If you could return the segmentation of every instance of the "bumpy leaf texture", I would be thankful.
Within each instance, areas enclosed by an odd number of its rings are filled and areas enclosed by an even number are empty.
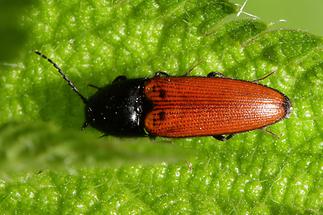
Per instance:
[[[226,0],[204,1],[193,0],[177,1],[152,0],[120,1],[91,0],[87,1],[69,0],[57,1],[48,0],[32,3],[24,12],[19,24],[19,29],[24,29],[27,40],[15,57],[0,63],[0,124],[0,210],[7,213],[38,213],[42,214],[81,213],[145,213],[149,214],[190,213],[243,213],[252,212],[261,214],[274,213],[322,213],[322,148],[323,108],[322,99],[323,59],[322,38],[298,30],[273,29],[259,20],[236,16],[239,8]],[[118,74],[130,77],[150,77],[158,70],[168,71],[170,75],[182,75],[195,65],[192,75],[205,75],[212,71],[219,71],[232,78],[254,80],[272,71],[277,72],[262,83],[286,93],[292,101],[293,111],[290,118],[269,127],[279,137],[275,138],[259,130],[237,135],[228,142],[219,142],[210,137],[178,139],[123,139],[111,137],[98,138],[100,134],[90,129],[79,131],[84,117],[81,100],[68,88],[51,65],[32,53],[35,49],[40,50],[57,62],[86,97],[95,92],[87,84],[102,86],[111,82]],[[194,157],[187,157],[184,149],[194,150]],[[161,143],[172,143],[165,146]]]

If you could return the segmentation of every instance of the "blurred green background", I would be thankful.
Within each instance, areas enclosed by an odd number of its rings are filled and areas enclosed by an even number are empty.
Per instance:
[[[282,19],[288,21],[286,22],[277,24],[277,27],[298,29],[310,32],[319,35],[323,35],[323,0],[258,0],[248,0],[244,11],[250,13],[259,17],[263,21],[268,23],[275,22]],[[235,0],[231,1],[241,5],[246,1],[244,0]]]
[[[28,9],[32,4],[36,4],[37,0],[26,0],[22,1],[18,0],[0,0],[0,62],[5,62],[5,65],[12,63],[8,60],[14,59],[12,58],[17,58],[17,53],[24,45],[27,40],[28,36],[28,26],[23,26],[22,22],[23,18],[22,19],[23,14],[28,13]],[[2,65],[4,64],[0,64],[0,69]]]
[[[319,35],[323,35],[323,27],[322,23],[323,19],[323,0],[300,0],[296,1],[292,0],[249,0],[247,3],[244,11],[256,15],[262,20],[268,23],[277,23],[271,27],[274,28],[290,28],[304,30]],[[0,61],[5,62],[5,64],[9,64],[13,62],[12,59],[18,57],[20,49],[24,46],[24,42],[27,41],[28,35],[28,26],[23,26],[21,21],[24,13],[28,13],[28,8],[33,4],[37,4],[38,0],[28,0],[24,1],[16,0],[0,0]],[[246,1],[244,0],[231,0],[234,2],[241,5]],[[277,22],[280,20],[287,20],[287,22]]]

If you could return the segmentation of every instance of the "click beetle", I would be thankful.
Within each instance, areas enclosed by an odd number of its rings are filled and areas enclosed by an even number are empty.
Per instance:
[[[287,96],[275,89],[253,82],[222,77],[219,73],[211,72],[207,77],[193,76],[180,76],[172,77],[163,72],[158,72],[153,78],[141,78],[129,79],[124,76],[117,77],[112,83],[102,87],[91,86],[97,89],[96,93],[88,98],[84,97],[67,77],[56,63],[38,51],[34,52],[48,60],[58,71],[63,78],[72,89],[82,100],[85,105],[85,122],[83,127],[90,126],[100,131],[105,135],[124,136],[157,136],[173,138],[205,136],[212,136],[220,140],[229,139],[234,134],[266,127],[288,117],[291,111],[291,102]]]

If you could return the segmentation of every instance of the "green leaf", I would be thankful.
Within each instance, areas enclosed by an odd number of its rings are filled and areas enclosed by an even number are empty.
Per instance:
[[[50,124],[38,123],[32,123],[12,122],[3,125],[0,129],[0,147],[1,161],[0,165],[2,177],[9,177],[13,174],[23,175],[29,172],[37,172],[45,170],[61,170],[74,171],[81,168],[97,168],[116,167],[121,165],[150,164],[157,162],[171,162],[181,159],[188,158],[191,153],[188,149],[179,148],[178,146],[169,144],[158,144],[154,145],[146,141],[139,138],[125,138],[121,139],[111,138],[99,138],[95,135],[83,134],[70,129],[64,131]]]
[[[322,114],[323,38],[305,32],[284,29],[274,30],[259,20],[236,17],[238,8],[226,0],[208,1],[87,1],[58,1],[41,1],[25,11],[19,22],[23,30],[28,28],[28,36],[23,55],[18,53],[14,61],[0,63],[0,124],[0,211],[7,213],[36,213],[45,214],[78,213],[182,213],[256,213],[260,214],[277,213],[320,213],[322,209],[322,138],[323,118]],[[181,75],[193,67],[192,75],[205,75],[212,71],[219,71],[232,78],[254,80],[273,71],[277,71],[262,83],[279,90],[290,97],[293,107],[292,117],[269,127],[279,137],[275,138],[261,131],[254,131],[237,135],[228,142],[219,142],[210,137],[178,139],[119,138],[113,137],[97,138],[101,135],[92,129],[79,130],[85,114],[80,100],[68,87],[50,64],[33,53],[36,48],[57,62],[85,96],[95,93],[87,84],[103,86],[121,74],[130,77],[150,77],[158,70],[168,71],[170,75]],[[186,156],[191,150],[195,151],[194,157]]]
[[[27,28],[22,27],[19,23],[19,18],[25,10],[29,9],[30,6],[33,0],[26,0],[22,1],[16,0],[2,0],[0,3],[0,51],[1,49],[0,56],[0,62],[12,60],[14,58],[19,54],[19,51],[27,40],[29,35]]]

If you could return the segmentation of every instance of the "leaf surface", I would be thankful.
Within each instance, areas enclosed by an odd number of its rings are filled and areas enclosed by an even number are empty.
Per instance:
[[[274,213],[318,213],[322,211],[322,150],[323,106],[322,101],[323,59],[322,38],[305,32],[284,29],[272,30],[263,22],[245,17],[236,17],[238,8],[226,0],[208,1],[71,1],[41,1],[31,7],[21,19],[21,27],[29,30],[26,45],[13,61],[0,63],[0,124],[0,152],[1,156],[0,209],[6,213],[33,212],[53,214],[68,213],[164,213],[243,213],[252,212],[261,214]],[[254,80],[273,71],[277,71],[262,83],[283,92],[291,99],[293,107],[291,117],[269,128],[280,137],[275,138],[261,131],[254,131],[237,135],[228,142],[219,142],[210,137],[178,139],[121,139],[113,137],[97,138],[101,135],[92,129],[81,132],[79,128],[83,120],[84,111],[80,100],[67,86],[50,64],[31,52],[37,48],[58,63],[86,97],[95,92],[87,84],[103,86],[111,82],[118,74],[130,77],[152,77],[155,71],[165,70],[171,75],[181,75],[193,68],[192,75],[206,75],[212,71],[222,72],[226,76],[239,79]],[[194,157],[185,156],[191,152],[195,152]]]

